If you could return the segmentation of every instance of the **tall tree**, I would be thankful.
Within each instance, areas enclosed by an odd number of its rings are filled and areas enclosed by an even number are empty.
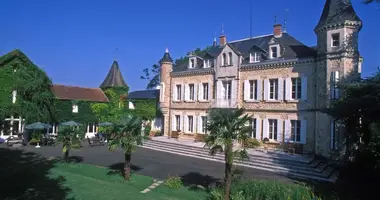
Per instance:
[[[121,148],[124,153],[124,176],[125,180],[129,180],[131,173],[131,160],[132,152],[138,145],[142,145],[143,138],[142,133],[142,120],[138,117],[130,115],[121,117],[120,123],[114,124],[112,132],[114,133],[113,137],[109,144],[109,148],[112,152],[117,148]]]
[[[244,144],[241,149],[235,150],[233,149],[233,145],[234,141],[238,141],[243,143],[246,143],[253,129],[247,125],[251,116],[244,114],[244,109],[213,109],[209,111],[207,129],[209,133],[206,137],[205,142],[207,147],[209,148],[212,155],[218,152],[224,152],[225,160],[225,172],[224,176],[225,190],[225,200],[229,200],[230,196],[232,177],[232,168],[235,158],[247,158],[248,156],[244,146]]]

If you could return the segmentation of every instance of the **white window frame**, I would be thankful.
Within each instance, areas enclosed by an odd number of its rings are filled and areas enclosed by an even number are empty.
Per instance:
[[[279,79],[269,79],[268,82],[269,80],[268,91],[268,99],[271,100],[278,100],[279,95],[278,92],[280,88],[279,87]],[[273,92],[270,90],[273,88]],[[273,94],[272,98],[271,95],[271,94]],[[273,80],[273,84],[272,83]],[[273,85],[273,87],[271,86]]]
[[[260,56],[261,58],[260,54],[256,53],[250,53],[250,63],[255,63],[260,62]]]
[[[222,81],[222,88],[223,86],[222,93],[222,99],[229,100],[232,98],[232,81],[230,80],[226,81]]]
[[[209,100],[209,83],[202,83],[202,87],[203,93],[201,98],[203,99],[201,100],[207,100],[205,101]]]
[[[301,143],[302,133],[302,129],[301,131],[302,124],[301,126],[302,121],[300,120],[290,120],[290,137],[289,141],[295,143]],[[298,134],[297,132],[293,132],[294,130],[297,131],[299,131],[299,140],[297,140],[297,136]],[[294,135],[294,139],[293,137]]]
[[[330,93],[331,91],[330,98],[333,99],[339,99],[340,95],[340,91],[339,84],[340,78],[339,71],[333,71],[332,73],[331,71],[331,76]]]
[[[189,68],[191,69],[195,68],[195,59],[193,58],[192,57],[189,61]]]
[[[278,119],[268,119],[268,139],[271,141],[277,141],[278,139]],[[272,133],[272,138],[271,135],[271,131]],[[273,122],[273,124],[270,123]]]
[[[221,62],[222,60],[221,65],[222,66],[227,66],[228,65],[227,54],[225,53],[223,53],[221,57]]]
[[[78,113],[79,109],[77,104],[73,104],[72,107],[72,113]]]
[[[300,77],[292,77],[291,80],[291,84],[290,88],[291,92],[291,100],[301,100],[302,98],[302,86],[303,88],[302,82],[302,78]],[[294,89],[293,85],[295,85],[295,91],[292,89]],[[294,79],[296,82],[295,84],[293,81]],[[293,92],[295,95],[295,97],[293,97]],[[298,87],[299,85],[299,89]],[[299,90],[301,91],[298,91]]]
[[[340,33],[332,33],[331,36],[331,47],[339,47],[340,45]],[[334,36],[337,36],[338,37],[336,41],[334,38]],[[336,45],[334,45],[334,41],[335,42],[339,43]]]
[[[175,95],[175,100],[177,101],[181,101],[182,99],[182,85],[180,84],[176,84],[175,87],[176,87],[175,90],[176,94]]]
[[[175,131],[181,130],[181,116],[179,115],[175,115],[175,121],[176,119],[175,124],[175,128],[176,130]]]
[[[204,68],[210,68],[211,66],[211,60],[209,59],[205,60],[204,61]]]
[[[207,116],[200,116],[201,120],[200,119],[201,124],[200,129],[201,127],[200,133],[204,133],[203,134],[207,133],[207,126],[206,128],[207,122]]]
[[[258,132],[257,130],[258,126],[257,128],[258,119],[256,118],[250,118],[249,121],[250,126],[252,129],[251,134],[251,138],[252,138],[256,139],[257,137],[257,132]]]
[[[189,86],[189,101],[195,101],[195,84],[189,84],[188,88]]]
[[[280,56],[280,45],[278,44],[274,45],[270,45],[269,48],[269,55],[270,53],[269,57],[272,59],[281,57]],[[273,53],[272,48],[276,48],[276,52],[274,53],[276,53],[276,57],[273,56],[274,51]]]
[[[232,52],[229,52],[228,55],[228,65],[233,65],[233,56]]]
[[[249,80],[249,93],[248,100],[257,100],[258,92],[258,80]]]

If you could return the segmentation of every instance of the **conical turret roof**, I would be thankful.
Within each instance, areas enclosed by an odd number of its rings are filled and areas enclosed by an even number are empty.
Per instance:
[[[114,61],[105,79],[101,85],[100,84],[100,88],[115,87],[127,87],[127,84],[126,84],[119,68],[119,65],[117,61]]]

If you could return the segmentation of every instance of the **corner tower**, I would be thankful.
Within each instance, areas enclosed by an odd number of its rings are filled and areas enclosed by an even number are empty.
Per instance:
[[[100,88],[104,88],[115,87],[128,87],[126,83],[125,82],[120,70],[118,62],[115,60],[112,65],[105,79],[100,86]]]
[[[170,131],[170,109],[171,87],[171,78],[170,74],[172,71],[173,65],[173,61],[169,53],[168,49],[166,49],[165,53],[161,60],[160,61],[160,94],[159,96],[160,108],[164,118],[163,119],[163,131],[164,135],[169,135]]]
[[[330,106],[330,103],[339,97],[343,91],[340,91],[341,85],[348,81],[352,81],[357,80],[360,76],[361,60],[360,62],[358,47],[358,35],[362,27],[362,22],[356,13],[352,5],[351,0],[326,0],[322,14],[319,21],[314,30],[317,37],[317,62],[316,71],[317,93],[316,95],[317,109],[322,110]],[[336,124],[328,115],[321,112],[317,112],[316,125],[316,153],[321,155],[333,157],[334,154],[339,154],[344,148],[343,138],[341,129]]]

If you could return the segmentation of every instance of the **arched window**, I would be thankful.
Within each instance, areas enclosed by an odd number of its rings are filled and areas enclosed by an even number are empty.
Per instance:
[[[222,58],[222,62],[223,66],[226,66],[227,64],[227,58],[226,53],[223,53]]]
[[[233,59],[232,54],[233,53],[229,52],[229,65],[232,65],[233,64],[232,59],[233,61],[232,57]]]

